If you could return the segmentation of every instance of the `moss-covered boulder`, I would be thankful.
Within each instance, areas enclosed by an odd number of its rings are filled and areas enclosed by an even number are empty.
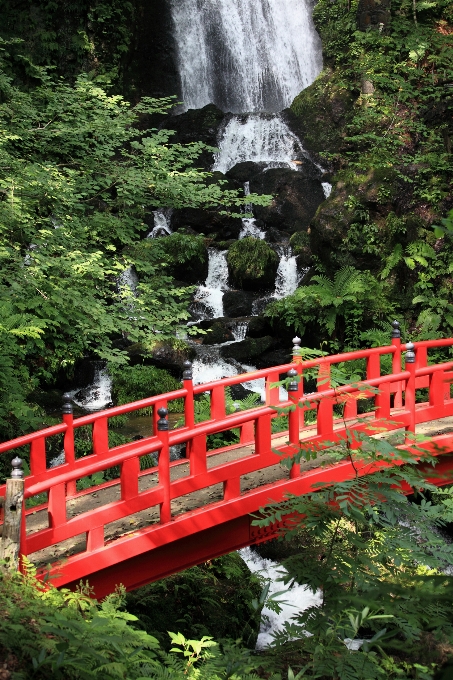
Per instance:
[[[276,274],[279,262],[279,259],[275,251],[262,240],[251,237],[246,237],[232,245],[228,251],[227,260],[230,278],[232,285],[245,290],[254,291],[270,290],[274,287]]]
[[[305,89],[296,97],[291,106],[284,114],[287,122],[290,126],[303,140],[305,149],[316,154],[327,150],[331,153],[340,151],[344,145],[345,125],[348,115],[352,108],[355,98],[351,91],[334,81],[331,69],[325,69],[310,86]]]
[[[182,373],[184,362],[188,360],[192,360],[195,356],[195,352],[194,348],[184,341],[177,339],[167,340],[136,343],[130,345],[126,348],[130,361],[131,365],[148,365],[166,369],[179,379]]]
[[[181,230],[158,240],[158,247],[168,256],[169,264],[169,271],[176,280],[191,284],[195,284],[200,283],[206,279],[208,272],[208,251],[205,239],[200,235],[194,232],[182,229]]]

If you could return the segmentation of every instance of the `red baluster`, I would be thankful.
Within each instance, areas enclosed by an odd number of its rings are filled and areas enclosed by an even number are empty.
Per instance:
[[[207,452],[206,435],[202,434],[193,438],[189,443],[188,441],[190,464],[190,474],[193,475],[204,474],[207,470]]]
[[[140,469],[139,457],[135,457],[124,461],[121,465],[120,484],[121,482],[121,499],[124,501],[138,496],[139,492],[138,480]]]
[[[317,407],[317,431],[320,436],[330,436],[333,432],[333,409],[334,403],[332,398],[324,398],[320,396],[320,400]],[[317,381],[317,391],[320,392],[330,389],[330,364],[326,362],[320,364]]]
[[[48,510],[49,522],[49,527],[54,528],[62,525],[67,521],[66,514],[66,486],[63,482],[54,486],[49,489]]]
[[[38,438],[40,439],[36,439],[31,442],[30,453],[30,469],[32,475],[39,475],[45,473],[46,469],[46,455],[45,438],[43,437]]]
[[[226,414],[225,391],[224,386],[225,385],[221,384],[213,388],[211,394],[211,419],[216,420],[220,420],[225,418]]]
[[[109,450],[108,435],[108,418],[105,416],[99,418],[94,421],[93,426],[93,454],[100,455],[105,453]]]

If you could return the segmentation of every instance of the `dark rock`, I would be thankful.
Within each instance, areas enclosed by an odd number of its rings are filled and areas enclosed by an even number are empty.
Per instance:
[[[269,322],[269,320],[261,316],[254,316],[250,321],[247,329],[246,336],[252,338],[257,338],[272,334],[272,328]]]
[[[275,229],[293,232],[306,229],[314,216],[318,207],[325,199],[320,179],[308,176],[311,172],[311,167],[306,172],[295,172],[286,168],[274,168],[257,175],[250,183],[251,192],[262,194],[272,194],[274,198],[270,206],[266,207],[260,206],[254,206],[254,213],[257,218],[262,220],[268,229]]]
[[[256,358],[255,363],[256,367],[259,369],[267,368],[281,365],[289,363],[292,361],[292,346],[288,345],[286,348],[282,347],[268,352],[263,353],[262,355]]]
[[[126,85],[125,94],[129,100],[136,101],[143,96],[160,97],[165,97],[177,94],[181,92],[179,72],[177,64],[176,49],[174,38],[170,5],[167,0],[134,0],[134,22],[132,43],[124,64],[124,75],[123,80]]]
[[[218,318],[213,320],[209,319],[198,321],[196,326],[208,332],[205,334],[201,334],[198,336],[201,340],[202,344],[209,345],[222,343],[232,341],[234,340],[234,335],[231,327],[232,324],[230,320],[223,318]]]
[[[77,361],[74,367],[73,384],[78,387],[83,388],[92,384],[94,380],[97,366],[99,366],[99,361],[87,358],[84,358]]]
[[[263,171],[267,164],[263,162],[256,163],[251,161],[246,161],[237,164],[226,173],[226,176],[230,179],[236,182],[241,186]]]
[[[357,23],[359,30],[364,31],[370,29],[376,29],[382,32],[382,30],[388,27],[390,23],[391,15],[390,11],[391,7],[391,0],[359,0],[357,11]]]
[[[267,243],[280,243],[288,241],[289,234],[287,232],[283,232],[275,228],[271,228],[266,231],[265,239]]]
[[[247,338],[240,342],[225,346],[220,348],[220,355],[224,358],[233,358],[239,361],[250,361],[254,359],[270,348],[273,344],[273,338],[269,336],[266,336],[261,338]]]
[[[175,135],[171,137],[171,142],[176,143],[187,144],[200,141],[212,147],[217,147],[217,141],[220,127],[226,115],[212,103],[200,109],[190,109],[186,112],[176,116],[172,116],[166,119],[161,128],[175,131]],[[205,150],[196,161],[195,165],[209,171],[214,163],[214,156],[213,152]]]
[[[227,316],[235,318],[252,315],[252,310],[256,295],[248,292],[236,290],[233,290],[224,292],[223,301],[224,311]]]

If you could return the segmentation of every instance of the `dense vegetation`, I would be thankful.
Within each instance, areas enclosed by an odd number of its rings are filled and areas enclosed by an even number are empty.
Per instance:
[[[446,217],[453,206],[452,181],[453,46],[452,5],[448,0],[414,3],[404,0],[392,1],[391,24],[378,30],[358,31],[356,20],[358,2],[319,0],[314,10],[314,20],[322,38],[325,68],[316,81],[295,99],[291,109],[298,118],[306,147],[318,155],[331,168],[333,189],[331,197],[321,205],[305,239],[299,233],[292,238],[297,252],[308,251],[316,276],[289,298],[273,304],[267,312],[273,318],[284,317],[289,326],[298,323],[300,332],[307,331],[306,342],[313,342],[313,335],[329,342],[332,349],[357,347],[364,342],[360,332],[373,328],[377,320],[397,316],[405,325],[412,338],[425,338],[451,334],[453,327],[453,307],[451,303],[453,242],[450,234],[435,233],[432,227]],[[373,93],[363,94],[364,81],[372,85]],[[342,288],[336,300],[331,297],[337,285]]]

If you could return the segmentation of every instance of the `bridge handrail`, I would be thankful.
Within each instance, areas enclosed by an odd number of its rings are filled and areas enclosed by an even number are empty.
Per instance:
[[[54,485],[66,483],[79,479],[82,475],[87,476],[104,469],[112,467],[132,458],[156,452],[162,448],[163,444],[159,436],[154,435],[144,439],[109,449],[105,455],[93,454],[77,460],[72,464],[72,469],[64,471],[61,469],[70,464],[64,463],[57,467],[47,470],[40,475],[31,475],[26,478],[26,486],[25,497],[29,497],[48,490]],[[196,436],[204,436],[236,428],[247,422],[254,420],[265,415],[275,415],[275,407],[260,406],[256,408],[231,414],[220,420],[210,420],[198,423],[192,428],[180,428],[169,432],[169,446],[184,443]],[[337,388],[330,388],[309,394],[304,395],[300,401],[315,404],[325,399],[364,390],[368,387],[373,388],[383,384],[394,383],[408,379],[411,374],[407,370],[397,374],[391,374],[381,377],[341,386]],[[283,409],[294,403],[287,399],[278,406]],[[435,366],[429,367],[433,371],[441,369],[442,364]],[[97,460],[90,460],[93,456]]]

